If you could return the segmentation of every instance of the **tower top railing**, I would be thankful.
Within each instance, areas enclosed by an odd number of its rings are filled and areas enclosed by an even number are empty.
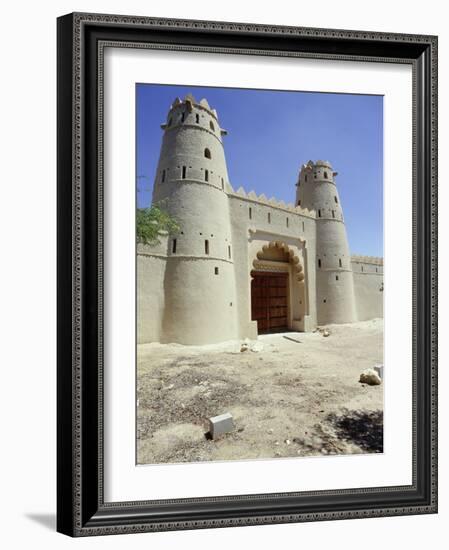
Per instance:
[[[216,110],[211,108],[207,100],[208,99],[203,98],[198,102],[191,93],[188,93],[183,100],[178,97],[176,97],[171,106],[169,112],[183,105],[187,106],[188,110],[194,107],[207,111],[218,123],[218,115]]]

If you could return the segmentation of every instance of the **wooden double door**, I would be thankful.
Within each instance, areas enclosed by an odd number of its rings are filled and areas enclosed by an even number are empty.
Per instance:
[[[264,333],[276,332],[288,329],[288,288],[289,274],[286,272],[256,272],[252,271],[251,296],[252,320],[258,322],[258,334]]]

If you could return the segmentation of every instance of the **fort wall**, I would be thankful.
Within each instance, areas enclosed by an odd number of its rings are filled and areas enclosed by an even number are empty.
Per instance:
[[[383,258],[360,256],[351,256],[351,264],[353,273],[357,312],[357,317],[359,321],[368,320],[374,318],[383,318]]]

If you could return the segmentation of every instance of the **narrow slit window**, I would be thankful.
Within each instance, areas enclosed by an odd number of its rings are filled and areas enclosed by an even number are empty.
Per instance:
[[[303,220],[302,225],[302,230],[304,233],[305,229],[305,224]]]
[[[196,123],[199,123],[199,114],[196,114]]]
[[[332,210],[332,217],[335,218],[335,212],[336,211]]]
[[[212,121],[210,121],[210,129],[213,131],[215,131],[215,127]]]
[[[225,179],[221,178],[221,187],[223,191],[224,189],[224,180]]]
[[[377,274],[378,272],[378,268],[376,266],[375,270]]]
[[[328,174],[325,170],[324,175],[324,179],[328,179]]]
[[[205,240],[205,254],[208,255],[209,255],[209,240]]]
[[[321,259],[318,259],[318,268],[321,268],[322,263],[321,265]]]
[[[182,169],[182,179],[185,179],[186,177],[186,166],[183,166]]]
[[[318,209],[318,216],[321,217],[321,209]]]
[[[185,118],[185,113],[183,112],[181,116],[181,122],[184,122]]]
[[[161,180],[163,184],[165,181],[166,171],[164,170],[162,171],[162,175]]]
[[[365,271],[364,270],[363,264],[361,267],[361,272]]]
[[[289,219],[287,216],[286,221],[286,226],[288,229],[289,225]]]
[[[205,148],[204,153],[205,158],[211,159],[211,153],[209,148]]]
[[[304,180],[306,183],[307,181],[307,175],[306,173]]]
[[[340,280],[339,279],[339,277],[337,274],[336,276],[336,281]]]
[[[217,267],[215,267],[214,270],[215,275],[218,275],[219,273],[219,268]]]
[[[268,223],[271,223],[271,213],[268,213]]]
[[[336,204],[338,204],[338,200],[337,196],[334,196],[334,200]]]
[[[252,209],[253,208],[249,207],[249,218],[251,221],[252,217]]]
[[[231,259],[231,247],[232,246],[228,245],[228,259]]]
[[[297,205],[300,206],[301,206],[301,200],[298,200],[298,201]]]
[[[205,181],[208,182],[209,180],[209,171],[207,170],[205,170]]]
[[[341,269],[342,265],[342,261],[340,257],[339,262],[339,266]]]
[[[172,253],[175,254],[176,254],[177,246],[177,239],[173,239],[172,244]]]

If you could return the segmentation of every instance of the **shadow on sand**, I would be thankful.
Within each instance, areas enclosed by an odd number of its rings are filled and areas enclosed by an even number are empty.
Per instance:
[[[365,411],[357,410],[355,411],[349,411],[341,416],[331,415],[328,418],[329,422],[333,425],[339,438],[350,441],[358,446],[364,451],[374,453],[383,453],[383,411],[378,410],[374,411]]]

